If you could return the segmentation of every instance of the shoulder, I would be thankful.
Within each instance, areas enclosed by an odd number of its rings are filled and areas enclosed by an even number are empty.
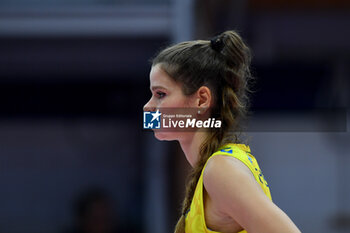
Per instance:
[[[233,182],[231,181],[237,180],[241,177],[250,177],[253,179],[255,178],[249,168],[240,160],[234,157],[221,154],[217,154],[214,156],[210,157],[205,168],[203,172],[203,181],[206,188],[210,188],[211,185],[215,184],[219,181],[228,181]]]
[[[247,203],[249,199],[254,198],[255,200],[257,196],[265,196],[260,186],[255,179],[254,176],[250,170],[243,162],[236,158],[231,156],[217,154],[209,159],[203,173],[203,185],[213,203],[224,213],[233,210],[238,213],[242,211],[245,207],[241,203]],[[231,203],[230,207],[227,203]]]
[[[203,184],[210,202],[221,215],[232,218],[248,232],[270,232],[300,232],[297,228],[284,212],[280,209],[267,197],[248,167],[240,160],[232,156],[217,154],[209,158],[203,172]]]

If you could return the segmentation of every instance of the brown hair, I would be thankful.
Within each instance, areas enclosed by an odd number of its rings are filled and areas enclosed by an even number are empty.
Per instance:
[[[218,130],[209,131],[208,136],[201,146],[200,151],[199,159],[190,173],[185,196],[182,207],[182,214],[175,228],[175,233],[185,233],[185,215],[189,208],[194,194],[195,188],[204,166],[210,155],[216,151],[220,147],[229,142],[234,143],[239,142],[238,121],[246,116],[248,103],[249,81],[252,79],[249,68],[251,58],[249,49],[242,40],[238,33],[234,31],[226,31],[210,40],[200,40],[183,42],[169,47],[161,51],[152,61],[152,66],[159,64],[161,68],[172,78],[176,81],[182,84],[182,90],[185,95],[192,95],[203,85],[208,87],[211,91],[214,98],[214,104],[211,109],[210,116],[222,120],[222,127]]]

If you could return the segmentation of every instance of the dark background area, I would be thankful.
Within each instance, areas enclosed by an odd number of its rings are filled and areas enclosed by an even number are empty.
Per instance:
[[[177,143],[156,141],[151,132],[142,130],[142,108],[150,96],[149,85],[150,59],[162,48],[174,42],[196,39],[206,39],[226,29],[235,29],[245,38],[253,53],[252,70],[256,80],[251,100],[255,126],[262,127],[250,129],[251,146],[271,186],[273,199],[295,222],[303,232],[348,232],[350,224],[350,187],[348,183],[349,148],[350,28],[349,2],[345,1],[258,1],[187,1],[183,0],[169,1],[119,1],[84,0],[78,1],[17,1],[0,2],[0,175],[0,232],[8,233],[33,232],[72,232],[79,221],[73,202],[93,188],[100,188],[109,198],[107,204],[111,209],[111,214],[105,209],[103,198],[95,198],[86,216],[93,216],[89,221],[115,225],[115,232],[170,232],[177,218],[184,191],[184,180],[189,167]],[[303,124],[308,125],[315,121],[304,116],[302,112],[320,109],[331,112],[335,109],[342,111],[341,127],[331,132],[318,129],[318,125],[303,130]],[[277,123],[286,127],[278,132],[273,132]],[[292,132],[293,126],[301,130]]]

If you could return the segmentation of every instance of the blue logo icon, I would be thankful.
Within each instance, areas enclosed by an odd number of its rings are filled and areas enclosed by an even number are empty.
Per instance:
[[[252,165],[253,163],[253,162],[252,158],[248,155],[247,154],[248,159],[251,163]]]
[[[232,152],[232,148],[231,150],[230,147],[222,149],[219,151],[228,153],[232,154],[233,150]]]
[[[143,128],[146,129],[159,129],[161,126],[161,114],[158,109],[156,112],[144,112],[143,115]]]

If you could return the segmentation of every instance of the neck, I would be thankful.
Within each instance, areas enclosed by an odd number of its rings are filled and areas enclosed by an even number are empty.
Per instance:
[[[193,135],[179,139],[179,142],[184,153],[186,157],[186,158],[192,167],[194,167],[199,159],[199,157],[200,147],[206,138],[207,137],[207,133],[203,131],[196,131]]]

